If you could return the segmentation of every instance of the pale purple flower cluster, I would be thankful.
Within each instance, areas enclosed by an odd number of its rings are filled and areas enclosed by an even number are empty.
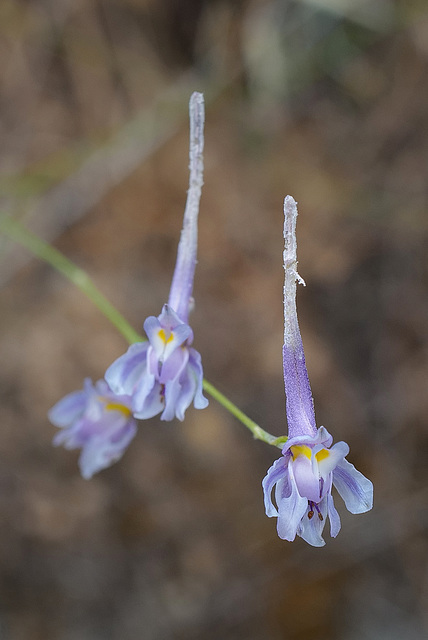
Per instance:
[[[94,386],[90,379],[86,379],[82,390],[70,393],[58,402],[49,412],[49,418],[53,424],[62,429],[54,438],[54,445],[63,445],[68,449],[82,448],[79,463],[82,475],[86,479],[91,478],[93,474],[109,466],[121,458],[125,450],[137,432],[137,426],[131,410],[131,402],[129,396],[119,396],[111,391],[104,380],[100,380]]]
[[[282,450],[282,457],[274,462],[263,481],[263,487],[266,515],[277,518],[278,535],[283,539],[291,541],[298,535],[311,545],[319,547],[325,544],[322,535],[327,516],[330,521],[330,535],[335,538],[340,529],[340,519],[333,502],[332,486],[336,487],[350,513],[362,513],[371,509],[373,502],[373,487],[371,482],[359,472],[344,458],[349,452],[348,444],[339,442],[332,446],[333,439],[324,427],[316,428],[313,401],[297,317],[296,302],[296,281],[303,282],[297,272],[297,252],[295,232],[297,209],[294,199],[287,195],[284,205],[285,222],[284,227],[285,246],[284,255],[285,282],[284,287],[284,313],[285,319],[283,357],[287,420],[288,424],[288,439]],[[275,487],[276,506],[272,502],[272,492]]]
[[[161,413],[161,420],[184,419],[185,412],[192,402],[197,409],[204,409],[209,404],[202,392],[203,373],[200,354],[192,347],[193,332],[188,323],[189,312],[193,304],[192,294],[197,252],[197,224],[200,198],[203,181],[204,103],[202,94],[194,92],[190,100],[190,181],[175,269],[168,302],[158,317],[149,316],[143,324],[149,341],[135,343],[106,370],[105,379],[93,387],[91,381],[86,381],[84,390],[72,393],[55,405],[48,415],[52,423],[63,429],[54,439],[54,444],[64,444],[66,448],[82,448],[80,463],[82,474],[86,479],[119,459],[136,432],[136,419],[146,419]]]

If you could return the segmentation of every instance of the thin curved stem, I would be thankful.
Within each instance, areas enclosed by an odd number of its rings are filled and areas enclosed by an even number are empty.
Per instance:
[[[204,378],[203,383],[203,388],[208,393],[236,418],[244,424],[253,434],[254,438],[262,441],[270,445],[281,447],[288,438],[285,436],[277,437],[264,430],[255,422],[251,419],[231,401],[208,381]]]
[[[86,273],[53,247],[28,230],[22,224],[3,214],[0,218],[0,231],[8,237],[23,246],[36,256],[49,264],[62,274],[80,289],[118,330],[129,343],[137,342],[144,340],[99,290]]]

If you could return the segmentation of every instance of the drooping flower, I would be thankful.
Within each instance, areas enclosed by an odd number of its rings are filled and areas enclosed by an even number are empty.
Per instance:
[[[137,432],[136,421],[132,415],[130,397],[114,394],[103,379],[94,385],[90,379],[86,379],[82,390],[73,392],[64,397],[50,410],[48,415],[51,422],[62,430],[54,438],[53,442],[55,446],[62,445],[68,449],[82,448],[79,463],[82,475],[86,479],[91,478],[93,474],[109,466],[121,458],[125,450]]]
[[[203,149],[204,103],[202,94],[195,92],[191,97],[189,108],[190,116],[190,180],[182,230],[178,248],[177,259],[168,302],[158,317],[149,316],[143,325],[149,341],[134,344],[106,370],[105,377],[110,387],[118,394],[129,395],[132,399],[132,408],[135,417],[145,419],[161,413],[161,420],[183,419],[186,410],[193,401],[195,408],[204,409],[208,403],[202,392],[203,373],[200,354],[192,347],[193,333],[188,323],[189,312],[193,304],[192,293],[197,251],[197,223],[203,176]]]
[[[288,439],[282,450],[282,457],[275,461],[263,481],[263,487],[266,515],[277,518],[278,535],[283,539],[291,541],[298,535],[310,544],[317,547],[325,544],[322,535],[327,516],[330,521],[330,535],[335,538],[341,527],[339,516],[335,508],[332,493],[332,486],[336,487],[350,513],[364,513],[373,507],[373,484],[344,458],[350,451],[346,442],[339,442],[332,446],[333,439],[324,427],[316,428],[313,401],[298,322],[296,304],[296,282],[304,283],[297,272],[297,249],[295,232],[297,213],[296,203],[291,196],[286,196],[284,204],[284,236],[285,240],[284,261],[285,276],[284,293],[284,315],[285,319],[284,334],[283,359],[288,429]],[[272,492],[275,487],[275,505],[272,500]]]

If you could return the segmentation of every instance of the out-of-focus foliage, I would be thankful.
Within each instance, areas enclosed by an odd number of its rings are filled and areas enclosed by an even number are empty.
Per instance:
[[[204,0],[4,0],[0,4],[0,186],[3,207],[88,270],[103,291],[140,331],[144,317],[157,313],[168,292],[185,201],[188,175],[187,103],[192,90],[206,93],[205,185],[201,205],[193,327],[207,376],[272,434],[286,431],[281,364],[282,328],[282,199],[289,192],[298,202],[299,271],[309,285],[299,292],[299,318],[319,422],[351,445],[351,461],[375,483],[375,508],[353,520],[342,510],[342,535],[321,550],[278,540],[273,523],[264,516],[261,482],[277,451],[255,441],[214,402],[203,412],[188,412],[184,424],[142,423],[133,446],[120,463],[87,483],[78,476],[76,455],[51,448],[53,433],[45,411],[89,375],[96,380],[125,347],[123,340],[71,285],[6,242],[1,242],[0,391],[0,636],[12,640],[256,639],[271,640],[419,640],[427,636],[427,383],[428,270],[426,262],[428,179],[428,12],[423,2],[346,0]]]

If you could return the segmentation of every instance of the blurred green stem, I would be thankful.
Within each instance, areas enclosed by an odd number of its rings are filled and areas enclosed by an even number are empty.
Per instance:
[[[262,441],[268,444],[281,448],[288,438],[286,436],[276,437],[264,430],[243,412],[232,402],[210,383],[205,378],[203,381],[203,389],[209,394],[236,418],[244,424],[253,434],[254,438]]]
[[[24,247],[36,256],[49,264],[77,286],[98,308],[103,314],[118,330],[130,344],[146,340],[140,334],[135,331],[127,321],[96,287],[85,271],[79,268],[56,249],[41,239],[9,216],[4,215],[0,217],[0,232]],[[203,384],[203,389],[250,430],[255,438],[268,444],[281,448],[287,438],[283,436],[278,438],[264,430],[252,420],[209,382],[204,379]]]
[[[0,231],[13,240],[23,246],[36,256],[49,264],[72,282],[89,298],[120,332],[129,343],[139,342],[143,339],[97,288],[85,271],[79,268],[53,247],[46,243],[19,223],[10,217],[2,215],[0,219]]]

